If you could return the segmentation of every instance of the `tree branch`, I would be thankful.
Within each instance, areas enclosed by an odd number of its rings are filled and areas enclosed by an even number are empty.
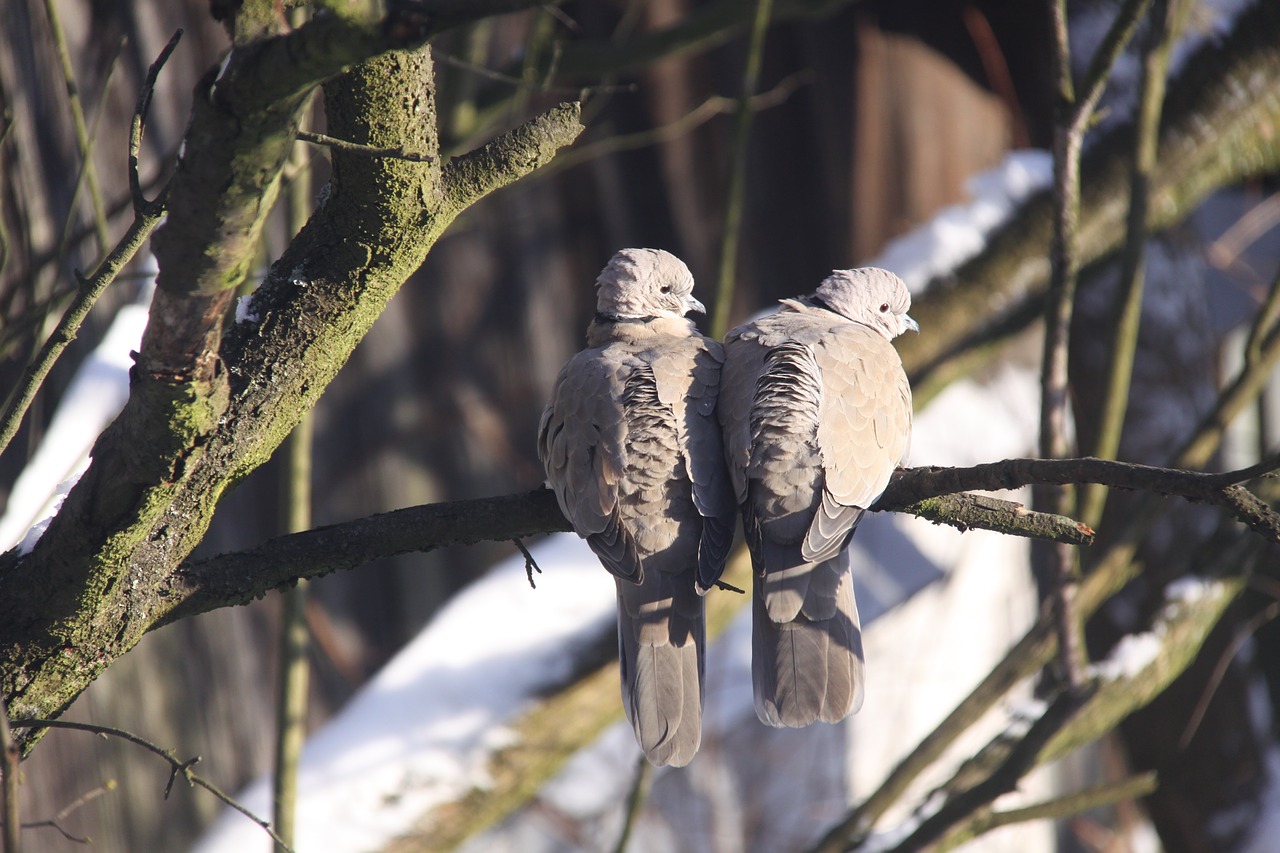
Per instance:
[[[970,490],[1001,490],[1041,484],[1099,483],[1110,487],[1178,497],[1219,506],[1272,542],[1280,542],[1280,515],[1256,497],[1236,484],[1280,469],[1280,456],[1275,456],[1245,470],[1220,474],[1195,472],[1090,458],[1057,460],[1015,459],[964,468],[927,467],[903,470],[891,482],[873,510],[903,510],[909,503],[938,495]]]
[[[1146,796],[1155,791],[1158,785],[1157,774],[1153,771],[1134,775],[1115,783],[1103,783],[1078,792],[1047,800],[1023,807],[999,811],[989,809],[981,810],[949,831],[936,845],[935,853],[945,853],[997,828],[1033,820],[1060,819]]]
[[[578,102],[565,102],[477,149],[450,161],[441,178],[447,205],[459,211],[495,190],[512,183],[550,161],[559,150],[571,144],[583,129],[580,122],[581,106]]]
[[[175,780],[180,777],[191,786],[204,788],[222,802],[240,813],[255,823],[276,842],[280,849],[292,851],[274,831],[269,822],[256,816],[243,805],[215,785],[194,772],[191,768],[201,760],[199,755],[185,761],[178,758],[173,750],[161,747],[134,733],[114,727],[68,721],[45,719],[25,719],[11,721],[13,728],[58,728],[82,731],[119,738],[134,744],[164,759],[170,766],[170,777],[164,791],[164,798],[168,798]]]
[[[140,249],[164,217],[163,190],[156,202],[147,202],[143,196],[137,173],[137,160],[148,110],[158,76],[181,35],[180,29],[170,40],[150,68],[138,99],[132,123],[130,146],[130,185],[134,203],[135,218],[121,239],[88,279],[78,275],[79,286],[74,299],[37,355],[24,371],[21,379],[6,401],[0,421],[0,454],[7,448],[46,377],[67,346],[76,338],[79,328],[98,299]]]
[[[184,563],[169,581],[165,596],[175,604],[157,625],[221,607],[245,603],[301,578],[314,578],[396,555],[482,541],[502,541],[571,530],[550,489],[540,488],[526,493],[418,506],[272,539],[254,548]],[[1237,483],[1280,468],[1280,456],[1243,471],[1215,475],[1092,459],[1045,460],[1017,459],[966,468],[925,467],[899,470],[872,510],[905,512],[962,529],[981,529],[1083,545],[1092,541],[1092,531],[1069,518],[1030,512],[1020,504],[980,495],[962,494],[967,490],[1009,490],[1036,483],[1097,482],[1116,488],[1146,491],[1216,504],[1273,542],[1280,542],[1280,515]]]
[[[1019,780],[1035,765],[1037,757],[1044,746],[1080,708],[1089,693],[1078,694],[1074,691],[1063,691],[1017,743],[1012,747],[999,767],[981,782],[950,798],[934,813],[928,817],[902,842],[893,848],[893,853],[914,853],[939,838],[949,829],[969,814],[990,803],[999,796],[1015,789]],[[829,839],[835,843],[816,848],[823,853],[836,853],[843,844],[843,839]]]
[[[544,533],[570,530],[551,491],[544,488],[521,494],[418,506],[274,538],[254,548],[184,563],[170,580],[169,594],[184,602],[167,613],[160,625],[231,604],[242,604],[264,595],[267,591],[301,578],[312,578],[357,567],[379,559],[416,551],[427,551],[448,545],[516,539]]]
[[[1177,78],[1169,85],[1156,156],[1160,165],[1151,178],[1147,227],[1154,232],[1182,220],[1209,192],[1247,177],[1280,169],[1280,4],[1258,2],[1241,12],[1231,33],[1219,41],[1211,40],[1186,62]],[[1048,256],[1051,230],[1049,193],[1043,192],[1026,200],[989,239],[985,250],[943,280],[934,281],[925,295],[913,303],[912,314],[929,333],[896,341],[919,401],[934,384],[930,378],[996,331],[1006,337],[1043,314],[1049,269]],[[1080,262],[1090,264],[1117,250],[1124,241],[1126,206],[1114,200],[1125,197],[1130,173],[1133,125],[1124,125],[1102,137],[1084,154],[1079,229]]]
[[[253,321],[233,324],[221,339],[216,383],[148,381],[145,370],[135,372],[130,405],[96,442],[94,461],[30,555],[0,555],[0,689],[15,716],[55,717],[101,672],[183,601],[170,592],[176,570],[201,540],[221,495],[268,458],[328,385],[392,297],[460,211],[456,204],[509,182],[541,164],[577,131],[576,104],[551,111],[564,122],[542,117],[485,148],[492,175],[474,174],[473,191],[445,202],[439,160],[419,163],[334,151],[330,193],[252,298]],[[332,134],[357,143],[438,155],[433,81],[427,53],[391,51],[326,84],[326,109]],[[268,131],[291,145],[296,129],[288,115]],[[152,326],[166,322],[153,308]],[[28,732],[22,745],[29,750],[35,739]],[[511,139],[524,147],[512,153]]]

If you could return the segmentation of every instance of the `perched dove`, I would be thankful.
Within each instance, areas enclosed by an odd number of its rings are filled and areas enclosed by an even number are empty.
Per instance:
[[[904,283],[891,272],[871,268],[832,272],[810,297],[782,300],[780,311],[730,331],[725,340],[725,364],[718,410],[731,474],[754,567],[752,668],[756,711],[769,725],[799,727],[817,720],[836,722],[859,709],[863,696],[863,656],[860,628],[845,549],[865,509],[879,497],[908,450],[912,413],[911,393],[899,356],[889,341],[916,324],[907,314],[911,301]]]
[[[685,312],[705,310],[691,294],[694,281],[685,264],[664,250],[624,249],[613,257],[598,278],[597,313],[587,332],[588,348],[574,356],[561,371],[540,424],[537,448],[564,514],[616,580],[623,703],[641,748],[654,764],[686,765],[698,750],[701,733],[705,633],[703,595],[721,575],[731,543],[736,510],[714,413],[724,353],[719,343],[699,334]]]

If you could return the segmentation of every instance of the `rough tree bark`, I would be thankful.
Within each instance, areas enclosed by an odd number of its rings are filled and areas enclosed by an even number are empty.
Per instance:
[[[199,85],[185,155],[170,192],[170,218],[156,248],[161,267],[155,306],[132,376],[131,401],[95,445],[92,465],[68,496],[62,510],[30,555],[9,552],[0,559],[0,686],[12,716],[54,716],[181,600],[171,583],[173,571],[201,540],[220,497],[268,457],[317,399],[402,282],[417,268],[442,231],[468,205],[547,162],[580,132],[577,104],[563,104],[478,150],[444,164],[438,160],[431,66],[428,53],[410,51],[444,26],[527,4],[507,0],[423,13],[432,3],[415,4],[412,13],[381,16],[367,9],[318,19],[290,33],[255,27],[251,13],[270,4],[250,4],[237,16],[237,47],[221,72],[210,72]],[[427,162],[336,150],[328,198],[252,299],[253,320],[222,329],[227,306],[248,269],[308,92],[329,78],[325,94],[332,134],[357,143],[424,154]],[[334,79],[352,63],[375,57]]]

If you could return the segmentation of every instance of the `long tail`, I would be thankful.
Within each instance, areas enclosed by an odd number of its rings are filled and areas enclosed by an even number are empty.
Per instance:
[[[700,746],[703,691],[705,624],[702,597],[695,592],[691,581],[646,566],[644,582],[638,585],[618,579],[618,626],[623,704],[642,750],[653,764],[683,766],[691,760]]]
[[[767,599],[770,585],[757,577],[753,594],[753,644],[752,665],[755,705],[759,719],[772,726],[803,727],[817,720],[835,723],[860,709],[864,692],[864,660],[860,626],[848,563],[843,553],[831,559],[801,567],[812,581],[820,577],[833,582],[834,590],[826,583],[807,584],[813,592],[798,609],[786,614],[791,618],[777,622],[780,608],[775,605],[772,617]]]

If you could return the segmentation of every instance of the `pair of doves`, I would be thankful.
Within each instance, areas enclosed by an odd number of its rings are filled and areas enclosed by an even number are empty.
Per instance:
[[[655,765],[687,765],[700,746],[703,697],[705,630],[703,598],[725,567],[739,513],[754,568],[752,664],[755,708],[761,720],[773,726],[801,727],[818,720],[836,722],[859,710],[864,688],[862,641],[850,573],[841,557],[865,509],[877,499],[908,452],[912,413],[911,392],[892,338],[918,325],[907,315],[911,299],[904,283],[892,273],[874,268],[834,271],[811,296],[781,300],[781,310],[730,331],[722,345],[700,334],[684,314],[705,309],[692,295],[693,277],[683,261],[660,249],[622,249],[598,277],[598,311],[587,332],[587,347],[563,367],[541,420],[537,447],[560,508],[616,581],[623,704],[643,752]]]

